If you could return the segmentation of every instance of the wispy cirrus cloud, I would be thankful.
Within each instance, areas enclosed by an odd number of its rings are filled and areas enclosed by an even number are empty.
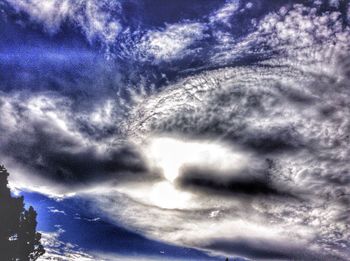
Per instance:
[[[41,241],[45,248],[46,253],[38,259],[41,260],[59,260],[57,261],[63,260],[74,261],[81,260],[86,261],[95,260],[94,256],[88,253],[74,244],[65,242],[60,239],[60,237],[65,231],[61,229],[56,230],[58,231],[52,232],[42,232],[42,237]]]
[[[53,33],[59,31],[63,24],[69,21],[82,30],[89,41],[99,40],[108,44],[113,43],[122,29],[122,27],[119,22],[118,13],[120,16],[121,6],[115,1],[106,0],[102,1],[94,1],[90,0],[82,1],[77,1],[63,0],[65,1],[50,0],[43,2],[39,0],[22,1],[6,0],[17,11],[27,13],[33,21],[41,23],[48,32]]]
[[[230,26],[230,24],[229,20],[232,15],[234,15],[235,12],[239,10],[240,6],[240,1],[238,0],[229,0],[231,1],[226,1],[226,3],[222,7],[217,10],[211,15],[209,19],[211,23],[220,22],[221,22],[229,26]]]
[[[77,245],[69,242],[63,241],[61,238],[62,234],[66,232],[58,226],[59,227],[56,231],[52,232],[41,232],[42,236],[41,241],[45,248],[46,253],[37,260],[41,260],[71,261],[91,261],[95,260],[106,261],[126,261],[139,260],[143,261],[164,260],[164,258],[158,255],[135,255],[137,254],[124,255],[112,253],[93,251],[81,248]],[[184,260],[178,258],[167,258],[167,260],[177,261]]]
[[[60,210],[55,208],[56,207],[48,207],[48,210],[50,213],[57,214],[67,215],[64,210]]]
[[[141,53],[144,53],[154,59],[155,63],[171,61],[175,59],[179,59],[195,51],[189,47],[206,36],[204,32],[206,28],[205,24],[192,22],[182,22],[184,23],[173,24],[167,25],[164,29],[149,31],[142,37],[138,46],[137,46]]]

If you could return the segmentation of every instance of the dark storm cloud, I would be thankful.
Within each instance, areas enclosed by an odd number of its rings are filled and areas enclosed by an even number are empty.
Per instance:
[[[73,105],[69,99],[52,95],[47,94],[34,98],[26,98],[22,96],[13,96],[7,95],[1,99],[0,106],[2,112],[0,126],[2,133],[1,141],[2,157],[8,158],[25,167],[37,175],[63,183],[71,184],[80,182],[103,181],[109,179],[128,180],[136,178],[145,173],[147,168],[141,155],[132,145],[126,142],[118,143],[105,141],[115,131],[110,127],[111,133],[105,130],[106,126],[100,127],[99,121],[95,124],[89,121],[89,112],[82,110],[73,113]],[[94,130],[93,134],[81,127],[81,118],[85,119],[83,123]],[[109,117],[103,114],[97,117]]]
[[[177,181],[179,185],[185,189],[202,191],[210,194],[213,193],[226,197],[235,196],[246,196],[255,197],[262,196],[291,197],[293,192],[287,191],[282,191],[282,187],[272,183],[268,176],[268,171],[259,171],[263,173],[254,173],[254,177],[248,173],[249,170],[242,171],[242,173],[236,173],[230,177],[221,180],[217,173],[213,174],[214,170],[207,170],[193,167],[191,168],[183,168],[181,177]]]
[[[13,140],[9,142],[3,147],[3,151],[6,153],[6,157],[11,156],[18,164],[22,164],[33,171],[37,175],[41,175],[42,177],[52,179],[58,182],[66,183],[67,185],[80,182],[103,181],[113,179],[120,181],[124,179],[132,179],[145,173],[147,169],[137,152],[127,146],[119,148],[111,148],[108,152],[103,155],[98,155],[94,148],[84,148],[76,151],[68,144],[64,142],[57,142],[61,138],[57,135],[47,135],[46,133],[38,132],[37,140],[28,144],[25,139],[19,140]]]

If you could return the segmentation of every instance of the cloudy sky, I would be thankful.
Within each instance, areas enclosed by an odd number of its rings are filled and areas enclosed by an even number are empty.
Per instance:
[[[39,226],[47,252],[41,259],[70,260],[222,260],[226,257],[239,257],[243,260],[348,260],[350,255],[350,3],[346,0],[301,1],[269,0],[167,0],[0,0],[0,161],[9,169],[12,192],[24,194],[27,204],[33,204],[38,211]]]

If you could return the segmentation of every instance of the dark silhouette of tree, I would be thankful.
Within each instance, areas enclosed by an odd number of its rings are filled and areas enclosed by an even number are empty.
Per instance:
[[[36,222],[37,213],[31,205],[27,211],[24,207],[24,200],[23,196],[19,197],[12,197],[10,190],[8,187],[8,178],[9,174],[4,166],[0,165],[0,261],[19,261],[36,260],[46,252],[40,242],[41,234],[36,232],[37,220]]]

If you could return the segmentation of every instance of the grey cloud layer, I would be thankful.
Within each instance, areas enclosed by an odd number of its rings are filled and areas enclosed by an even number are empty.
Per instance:
[[[273,21],[277,15],[268,16],[259,26],[268,32],[268,38],[261,37],[266,34],[259,32],[256,36],[285,54],[255,67],[239,67],[201,74],[185,80],[158,95],[148,98],[136,108],[131,122],[133,135],[142,136],[153,133],[218,139],[256,153],[258,159],[270,162],[270,167],[266,172],[269,179],[267,186],[276,187],[288,194],[299,195],[293,198],[266,197],[262,195],[263,188],[252,198],[245,196],[226,197],[224,203],[215,189],[215,174],[210,184],[210,174],[204,174],[209,181],[192,182],[191,191],[198,193],[198,187],[208,186],[212,188],[207,195],[208,202],[196,201],[204,212],[211,206],[217,206],[211,210],[223,215],[215,222],[210,220],[210,213],[201,213],[195,216],[194,212],[172,213],[164,212],[163,216],[177,217],[176,228],[169,227],[173,220],[168,223],[165,218],[160,226],[151,226],[149,218],[135,216],[135,220],[127,223],[132,227],[143,228],[148,235],[170,241],[210,249],[224,253],[234,253],[260,259],[278,258],[307,260],[320,258],[345,260],[348,256],[349,238],[349,202],[348,197],[349,163],[349,107],[348,64],[348,28],[343,29],[338,13],[317,16],[313,10],[298,5],[286,15],[282,9],[283,22]],[[238,197],[245,202],[244,207],[238,207],[236,212],[226,213],[226,209],[235,209],[225,204],[234,204]],[[235,227],[243,227],[242,220],[250,227],[258,226],[250,233],[235,231]],[[265,238],[259,238],[258,230],[264,228],[273,233]],[[275,245],[275,240],[287,243],[278,247],[279,251],[271,252],[270,246]],[[130,216],[140,211],[134,209],[129,202]],[[210,224],[214,226],[212,232],[204,232]],[[236,52],[247,50],[236,45]],[[219,190],[225,187],[229,189],[230,185],[226,183]],[[244,214],[250,206],[252,212]],[[188,220],[195,220],[193,227]],[[241,251],[244,245],[248,252]],[[288,240],[282,238],[288,234]]]
[[[222,253],[234,253],[256,258],[294,258],[308,260],[318,257],[346,259],[349,236],[348,232],[349,222],[347,213],[349,212],[348,189],[349,149],[349,117],[347,75],[335,75],[333,79],[325,78],[323,74],[309,74],[290,67],[283,69],[276,67],[257,67],[253,69],[242,68],[228,69],[218,72],[214,72],[211,79],[226,79],[211,92],[210,87],[215,80],[209,81],[201,77],[191,81],[201,83],[188,90],[184,82],[140,106],[141,113],[134,114],[147,116],[135,122],[133,130],[137,129],[144,135],[150,132],[183,135],[219,139],[233,145],[237,145],[255,153],[258,160],[267,160],[266,169],[260,170],[262,175],[250,183],[246,179],[247,191],[239,180],[218,184],[217,176],[204,171],[205,179],[197,178],[198,174],[185,171],[181,186],[186,190],[186,178],[192,191],[206,195],[208,202],[199,203],[195,208],[207,209],[213,206],[212,211],[218,211],[223,216],[216,222],[210,222],[209,213],[193,217],[188,213],[181,217],[176,214],[163,213],[163,216],[177,216],[176,229],[165,228],[167,223],[156,226],[155,231],[148,231],[149,218],[137,217],[130,224],[142,227],[151,236],[160,237],[167,241],[182,243],[218,251]],[[275,245],[274,240],[287,240],[278,237],[289,233],[288,242],[304,242],[290,249],[280,245],[281,253],[274,253],[262,246]],[[235,219],[259,225],[257,229],[245,235],[233,228],[242,224],[229,224]],[[235,202],[238,198],[245,202],[244,206],[237,208],[236,212],[226,213],[227,202]],[[259,228],[275,231],[274,225],[283,230],[262,239],[257,239]],[[209,235],[197,235],[202,228],[204,232],[210,223],[215,226]],[[234,192],[231,196],[226,195],[224,204],[221,197],[224,190]],[[240,252],[243,243],[248,248],[246,253]],[[190,229],[197,231],[192,236],[185,233]],[[196,220],[196,225],[191,226],[187,220]],[[244,214],[249,205],[252,209],[249,214]],[[131,210],[130,215],[134,215],[139,210]],[[268,220],[253,220],[258,217]],[[225,231],[231,231],[230,235],[225,235]],[[200,218],[206,224],[201,226]],[[225,240],[214,237],[227,237]],[[164,231],[172,231],[162,235]],[[293,254],[301,253],[300,257]]]
[[[66,97],[62,97],[52,93],[47,93],[27,98],[26,92],[8,95],[3,94],[0,100],[1,116],[0,128],[1,132],[1,158],[10,165],[21,166],[28,170],[27,176],[31,173],[65,184],[77,184],[94,180],[102,181],[108,179],[132,179],[145,173],[147,169],[139,152],[130,144],[110,137],[112,133],[117,133],[110,125],[117,124],[119,117],[114,114],[115,109],[109,100],[88,114],[85,110],[74,112],[74,103]]]

